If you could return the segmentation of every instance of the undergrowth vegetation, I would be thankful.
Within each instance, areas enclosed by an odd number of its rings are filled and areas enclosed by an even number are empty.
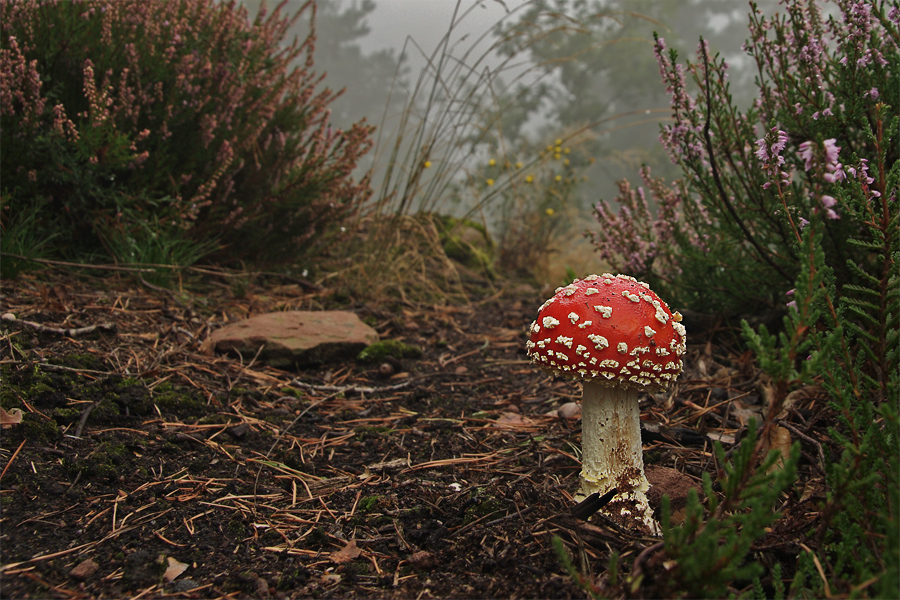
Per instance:
[[[787,496],[799,494],[779,479],[797,458],[753,484],[767,465],[735,458],[722,485],[730,516],[723,520],[723,505],[711,504],[705,514],[695,502],[685,525],[667,529],[665,550],[672,579],[687,583],[694,594],[720,596],[726,591],[717,575],[757,577],[754,596],[831,597],[835,594],[895,598],[900,590],[900,475],[898,410],[900,343],[900,192],[900,134],[900,8],[897,3],[838,0],[832,12],[815,2],[784,1],[778,14],[766,16],[752,4],[745,50],[756,63],[759,95],[753,107],[741,112],[729,95],[727,64],[701,40],[696,60],[682,66],[662,38],[656,38],[656,53],[671,100],[673,121],[662,129],[661,141],[684,176],[672,186],[643,169],[641,188],[622,182],[618,211],[604,201],[595,208],[600,227],[591,235],[600,254],[618,268],[644,278],[684,306],[700,311],[749,315],[772,309],[784,315],[778,332],[743,324],[744,337],[768,378],[768,413],[759,435],[746,438],[739,448],[755,448],[761,460],[768,439],[789,407],[791,392],[819,384],[828,392],[834,424],[828,431],[825,492],[817,525],[799,536],[797,555],[769,568],[745,569],[746,550],[762,530],[748,515],[772,515],[774,495],[749,491],[785,489]],[[726,488],[733,480],[745,491],[737,500]],[[689,94],[688,75],[700,92]],[[768,592],[759,584],[765,570]]]
[[[315,33],[285,46],[285,34],[295,20],[314,17],[315,2],[304,3],[292,16],[262,11],[252,20],[235,2],[107,0],[66,2],[0,0],[1,275],[8,280],[47,257],[134,265],[149,283],[168,284],[172,265],[189,265],[206,258],[229,264],[311,265],[316,282],[336,289],[337,300],[465,301],[469,282],[489,288],[499,273],[529,278],[576,223],[574,200],[595,136],[588,127],[557,132],[541,142],[508,139],[503,123],[515,118],[516,82],[547,73],[512,68],[529,46],[513,44],[516,28],[500,28],[463,47],[453,32],[478,6],[454,13],[452,24],[410,90],[394,130],[374,131],[363,121],[343,131],[330,126],[328,104],[337,96],[314,71]],[[564,565],[592,595],[615,589],[639,596],[642,587],[673,596],[831,597],[841,596],[897,597],[900,577],[900,200],[900,7],[897,2],[836,0],[830,12],[814,1],[785,0],[774,17],[751,6],[746,52],[756,66],[758,97],[745,111],[730,96],[727,64],[702,39],[695,59],[683,65],[661,36],[653,46],[673,112],[660,140],[683,176],[672,184],[642,168],[640,187],[623,180],[615,202],[599,202],[591,240],[603,262],[647,282],[673,305],[733,320],[771,312],[782,321],[777,328],[741,324],[743,338],[765,375],[767,413],[730,452],[714,447],[715,479],[703,472],[704,501],[692,494],[682,524],[663,518],[664,541],[657,545],[666,580],[636,557],[629,577],[618,571],[626,561],[613,552],[604,588],[577,571],[559,544]],[[827,435],[822,436],[824,496],[815,500],[794,485],[801,457],[798,443],[772,452],[794,392],[822,387],[829,399]],[[766,555],[759,542],[788,507],[818,501],[816,523],[797,530],[793,554]],[[382,172],[372,191],[369,174],[355,178],[356,162],[373,147]],[[529,39],[536,44],[564,32],[562,26]],[[500,65],[487,63],[499,49],[506,49]]]
[[[80,257],[95,255],[131,263],[148,260],[191,262],[217,249],[219,260],[283,260],[284,255],[314,254],[337,225],[360,205],[368,189],[368,180],[355,181],[351,174],[359,157],[369,149],[371,128],[360,122],[345,131],[330,127],[328,105],[336,96],[313,70],[314,31],[305,39],[282,45],[289,26],[300,17],[314,18],[315,4],[307,1],[291,17],[282,13],[283,1],[272,13],[260,12],[252,21],[236,2],[118,1],[61,2],[4,0],[0,6],[0,64],[2,71],[0,138],[3,148],[2,217],[5,234],[14,237],[21,256],[39,251],[20,230],[32,226],[55,236],[53,245],[58,255]],[[147,221],[162,225],[147,236]],[[133,248],[153,246],[142,255]]]

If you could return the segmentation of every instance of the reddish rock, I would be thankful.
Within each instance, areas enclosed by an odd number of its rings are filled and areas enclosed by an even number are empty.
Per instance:
[[[208,354],[225,353],[242,356],[246,363],[259,353],[258,359],[274,367],[308,366],[354,357],[368,345],[378,341],[378,334],[374,329],[362,322],[355,313],[344,311],[287,311],[260,315],[215,330],[203,344],[203,351]]]

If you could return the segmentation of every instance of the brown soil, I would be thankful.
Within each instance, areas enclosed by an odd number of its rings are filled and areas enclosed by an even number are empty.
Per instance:
[[[524,353],[525,330],[544,298],[529,286],[510,285],[463,305],[342,305],[333,295],[276,279],[257,278],[242,295],[216,275],[192,284],[191,292],[155,290],[116,276],[101,278],[47,272],[3,284],[2,310],[18,319],[2,321],[3,408],[22,408],[25,421],[2,431],[2,596],[7,598],[214,597],[543,598],[585,597],[586,592],[561,564],[551,540],[559,536],[580,569],[604,595],[649,597],[672,592],[649,575],[662,572],[655,539],[628,532],[597,513],[587,523],[570,516],[579,468],[580,424],[557,417],[553,410],[580,397],[578,383],[553,379],[533,368]],[[758,375],[746,355],[689,332],[689,368],[672,394],[642,400],[643,416],[650,430],[644,449],[647,464],[678,470],[672,495],[684,494],[705,470],[715,476],[711,437],[731,447],[749,416],[763,411]],[[376,327],[383,339],[396,339],[422,348],[422,358],[371,366],[350,361],[294,372],[270,368],[252,360],[204,356],[198,349],[210,331],[225,323],[273,310],[316,310],[325,308],[351,309]],[[769,552],[796,545],[796,532],[809,527],[812,518],[801,514],[783,519],[764,543]],[[646,578],[640,588],[605,574],[612,549],[619,552],[622,576],[639,555]],[[796,405],[809,410],[822,401],[811,394]],[[817,466],[806,465],[802,477],[814,485]]]

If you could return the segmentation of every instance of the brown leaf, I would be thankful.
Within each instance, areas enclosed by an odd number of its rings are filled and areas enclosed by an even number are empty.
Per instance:
[[[0,408],[0,427],[5,428],[11,427],[11,426],[22,422],[23,416],[22,410],[17,408],[11,409],[9,413],[2,408]]]
[[[189,565],[181,562],[171,557],[167,557],[168,566],[164,574],[164,578],[168,583],[174,580],[179,576],[187,569]]]
[[[86,559],[70,570],[69,575],[74,578],[80,580],[84,580],[90,577],[99,569],[99,565],[91,559]]]
[[[499,418],[494,423],[495,426],[500,427],[523,427],[531,425],[532,421],[518,413],[512,412],[503,412]]]
[[[343,549],[331,553],[331,559],[333,562],[341,564],[346,563],[360,556],[361,550],[356,545],[356,540],[351,540]]]

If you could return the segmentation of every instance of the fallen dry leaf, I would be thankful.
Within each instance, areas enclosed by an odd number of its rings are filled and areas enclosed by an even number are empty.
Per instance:
[[[181,562],[171,557],[167,557],[168,566],[164,574],[164,579],[168,582],[172,582],[186,570],[189,565]]]
[[[500,417],[494,422],[494,426],[499,427],[525,427],[531,425],[532,421],[518,413],[507,411],[502,413]]]
[[[345,547],[338,551],[333,552],[331,555],[331,559],[333,562],[341,564],[346,563],[360,556],[361,550],[356,545],[355,540],[351,540]]]
[[[777,426],[773,426],[769,431],[766,442],[766,451],[777,451],[780,455],[768,472],[784,468],[784,461],[790,457],[792,439],[789,430],[783,427]]]
[[[69,575],[75,579],[84,580],[93,575],[99,569],[99,565],[91,559],[86,559],[70,570]]]
[[[21,409],[16,408],[12,409],[8,412],[1,408],[0,409],[0,427],[5,428],[11,427],[11,426],[22,422],[23,416]]]

